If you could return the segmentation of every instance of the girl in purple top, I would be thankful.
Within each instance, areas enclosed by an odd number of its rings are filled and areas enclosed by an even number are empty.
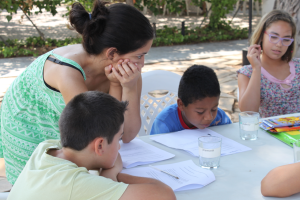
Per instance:
[[[247,57],[251,65],[245,66],[238,70],[239,102],[239,107],[241,111],[259,111],[262,117],[267,117],[298,112],[300,112],[300,59],[292,59],[296,45],[294,40],[296,31],[296,27],[292,18],[287,12],[279,10],[273,10],[262,18],[252,36],[251,41],[251,46],[249,47]]]

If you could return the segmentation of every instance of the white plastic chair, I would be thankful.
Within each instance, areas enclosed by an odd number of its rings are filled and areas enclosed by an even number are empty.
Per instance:
[[[166,107],[177,102],[177,93],[179,84],[181,77],[180,75],[168,71],[158,70],[142,73],[142,84],[141,100],[140,111],[142,124],[139,132],[139,136],[145,135],[149,135],[153,123],[156,116]],[[157,90],[163,90],[166,92],[160,97],[154,97],[148,93]]]
[[[9,194],[11,193],[8,192],[3,192],[5,193],[0,193],[0,200],[6,200],[7,199]]]

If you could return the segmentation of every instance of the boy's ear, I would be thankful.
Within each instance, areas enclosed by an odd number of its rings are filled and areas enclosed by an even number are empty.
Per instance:
[[[93,149],[96,154],[100,156],[102,156],[105,151],[106,143],[107,143],[105,138],[99,137],[97,138],[95,138],[94,141],[94,149]]]
[[[185,106],[184,105],[181,99],[179,97],[177,100],[177,104],[180,111],[183,111]]]
[[[116,48],[115,47],[111,47],[109,48],[108,48],[106,52],[106,56],[109,60],[113,60],[117,58],[115,57],[119,57],[117,52],[118,52]]]

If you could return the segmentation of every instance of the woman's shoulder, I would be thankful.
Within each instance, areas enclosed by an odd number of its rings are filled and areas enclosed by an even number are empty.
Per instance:
[[[237,69],[237,74],[243,74],[250,78],[252,73],[252,66],[250,65],[244,65],[243,67],[238,70]]]

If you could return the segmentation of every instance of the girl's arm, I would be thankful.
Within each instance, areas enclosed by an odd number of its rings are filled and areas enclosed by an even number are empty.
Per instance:
[[[253,45],[249,47],[249,48],[247,57],[252,67],[252,74],[250,79],[246,76],[242,74],[238,74],[239,99],[239,109],[242,111],[253,111],[257,112],[259,111],[260,101],[260,96],[261,74],[261,67],[260,54],[261,48],[260,50],[260,45]]]
[[[118,65],[119,71],[118,73],[115,68],[111,68],[113,72],[120,82],[122,86],[122,100],[130,102],[125,113],[124,133],[122,139],[124,143],[128,143],[135,138],[139,131],[141,126],[140,109],[140,98],[142,85],[141,70],[138,66],[130,62]]]

